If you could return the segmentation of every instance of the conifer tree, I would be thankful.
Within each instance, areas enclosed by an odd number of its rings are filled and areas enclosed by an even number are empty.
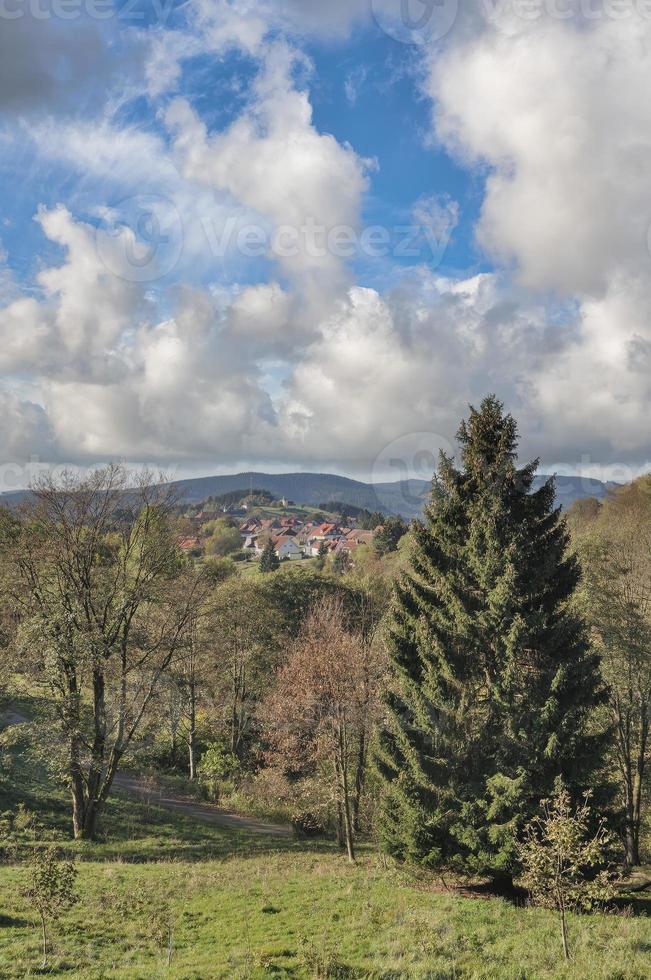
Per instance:
[[[377,764],[385,785],[381,832],[385,848],[398,859],[507,878],[517,867],[517,840],[543,797],[552,796],[558,778],[576,800],[588,785],[596,784],[607,735],[588,730],[592,712],[605,696],[597,658],[590,650],[585,629],[570,604],[580,578],[577,563],[567,552],[568,534],[555,500],[554,480],[532,492],[537,462],[516,468],[517,424],[492,395],[459,428],[461,466],[442,453],[425,524],[415,524],[411,567],[397,584],[388,629],[393,678],[386,704],[387,722],[378,742]]]
[[[261,573],[270,573],[276,571],[280,566],[280,561],[276,552],[275,545],[272,539],[269,539],[265,545],[260,558],[259,565],[259,569]]]

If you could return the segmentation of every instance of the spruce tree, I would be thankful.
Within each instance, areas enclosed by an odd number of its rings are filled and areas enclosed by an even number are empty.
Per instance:
[[[276,571],[280,566],[280,561],[276,552],[275,545],[272,539],[269,539],[265,545],[260,558],[259,565],[259,569],[261,573],[270,573]]]
[[[585,628],[570,603],[579,582],[579,566],[567,552],[568,534],[556,502],[553,479],[532,492],[537,462],[516,468],[517,424],[492,395],[459,428],[461,466],[442,453],[425,522],[415,525],[411,567],[397,584],[387,630],[393,678],[387,698],[387,722],[379,741],[377,764],[385,785],[381,832],[385,848],[398,859],[474,873],[507,876],[517,869],[517,839],[543,799],[551,796],[559,778],[574,798],[597,780],[607,736],[590,730],[594,708],[605,699],[598,658],[590,651]]]

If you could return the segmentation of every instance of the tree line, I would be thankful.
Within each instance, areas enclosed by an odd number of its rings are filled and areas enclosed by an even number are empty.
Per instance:
[[[424,521],[412,523],[405,565],[395,582],[383,572],[381,554],[373,565],[332,572],[270,568],[265,575],[246,577],[178,553],[178,500],[145,474],[136,484],[121,466],[107,467],[86,478],[42,479],[20,511],[5,512],[0,523],[2,626],[5,684],[18,677],[45,698],[41,729],[49,764],[70,795],[73,836],[92,839],[119,769],[125,762],[180,773],[214,794],[243,793],[251,805],[273,804],[286,813],[299,833],[333,833],[353,862],[358,835],[372,833],[395,860],[509,880],[522,869],[522,852],[544,800],[563,800],[564,815],[590,792],[595,821],[607,816],[628,866],[641,862],[648,790],[649,725],[651,720],[650,589],[651,480],[644,479],[614,494],[604,505],[583,501],[564,516],[556,505],[553,480],[534,492],[535,463],[518,465],[516,422],[491,396],[460,427],[458,458],[442,455]],[[387,551],[405,528],[385,518]]]

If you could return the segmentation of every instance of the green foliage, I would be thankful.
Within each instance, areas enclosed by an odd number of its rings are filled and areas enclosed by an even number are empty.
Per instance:
[[[648,772],[651,723],[651,500],[648,478],[642,478],[612,494],[599,509],[574,510],[573,542],[583,567],[583,579],[580,602],[591,628],[592,642],[601,659],[602,671],[608,686],[608,709],[614,732],[612,758],[613,768],[619,784],[627,865],[634,866],[640,864],[642,851],[642,830],[649,800]]]
[[[240,767],[239,760],[223,742],[212,742],[203,754],[198,766],[199,777],[204,781],[214,782],[230,778],[236,774]]]
[[[281,617],[285,631],[291,636],[296,636],[304,624],[306,613],[325,597],[340,597],[347,613],[353,621],[363,622],[364,628],[370,630],[375,627],[384,610],[379,602],[375,604],[369,600],[367,583],[337,577],[311,569],[297,569],[290,567],[282,568],[278,575],[261,580],[259,587],[265,603]]]
[[[407,532],[408,528],[404,521],[400,518],[397,517],[393,518],[387,518],[376,534],[373,541],[373,547],[378,555],[383,556],[391,553],[397,551],[401,540]]]
[[[343,575],[350,571],[352,566],[352,560],[349,552],[343,550],[336,553],[333,557],[331,565],[332,571],[335,575]]]
[[[528,891],[534,904],[557,910],[561,919],[561,932],[565,958],[569,956],[566,922],[566,911],[588,911],[613,899],[615,892],[614,884],[616,877],[607,866],[614,841],[603,820],[599,821],[595,830],[587,793],[583,802],[574,809],[568,791],[561,789],[553,799],[542,801],[542,815],[536,817],[526,826],[524,840],[518,849],[523,871],[521,883]]]
[[[30,883],[26,893],[27,898],[40,917],[42,934],[43,969],[47,964],[47,925],[49,921],[55,921],[79,900],[75,890],[77,871],[72,862],[59,860],[55,844],[35,848],[30,865]]]
[[[216,586],[221,584],[229,579],[238,575],[238,569],[237,564],[231,557],[215,558],[207,558],[204,565],[205,574],[206,578],[212,585]]]
[[[555,504],[553,482],[531,493],[536,464],[516,468],[517,426],[495,398],[487,398],[460,428],[461,469],[443,453],[425,525],[415,525],[410,569],[398,583],[387,629],[393,679],[387,698],[388,723],[380,738],[376,760],[385,786],[381,835],[386,849],[397,858],[435,867],[448,866],[471,873],[510,875],[518,869],[517,839],[542,795],[551,795],[559,773],[575,799],[597,779],[607,736],[590,730],[595,706],[605,701],[597,657],[590,651],[585,628],[570,604],[580,577],[576,560],[567,556],[568,534]]]
[[[361,529],[374,531],[374,530],[385,522],[385,515],[378,511],[371,513],[367,512],[360,517],[359,526]]]
[[[205,551],[208,556],[217,557],[225,557],[236,554],[242,549],[242,538],[238,528],[231,526],[225,521],[216,521],[211,535],[207,540],[205,546]]]
[[[277,555],[273,541],[269,539],[266,544],[261,555],[259,563],[259,569],[261,573],[265,574],[277,571],[280,566],[280,560]]]
[[[329,551],[326,542],[322,541],[319,546],[315,564],[318,570],[322,571],[325,567],[326,561],[329,555]]]

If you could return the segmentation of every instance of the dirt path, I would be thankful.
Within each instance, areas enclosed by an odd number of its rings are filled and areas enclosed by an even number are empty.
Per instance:
[[[29,719],[21,713],[10,710],[9,711],[5,711],[0,714],[0,730],[5,727],[9,727],[22,724],[28,723]]]
[[[118,773],[114,781],[115,788],[149,801],[167,810],[178,813],[193,819],[229,829],[234,829],[257,834],[280,837],[291,837],[293,833],[291,826],[270,823],[251,817],[223,810],[213,805],[198,803],[190,798],[169,794],[157,787],[153,788],[147,780],[134,774]],[[0,729],[29,722],[28,718],[20,713],[10,710],[6,710],[0,714]]]
[[[199,803],[189,798],[170,794],[159,788],[152,788],[147,781],[134,774],[118,773],[114,782],[115,787],[148,801],[163,808],[197,820],[226,828],[240,830],[251,833],[273,836],[291,837],[293,833],[291,826],[270,823],[251,817],[223,810],[210,804]]]

